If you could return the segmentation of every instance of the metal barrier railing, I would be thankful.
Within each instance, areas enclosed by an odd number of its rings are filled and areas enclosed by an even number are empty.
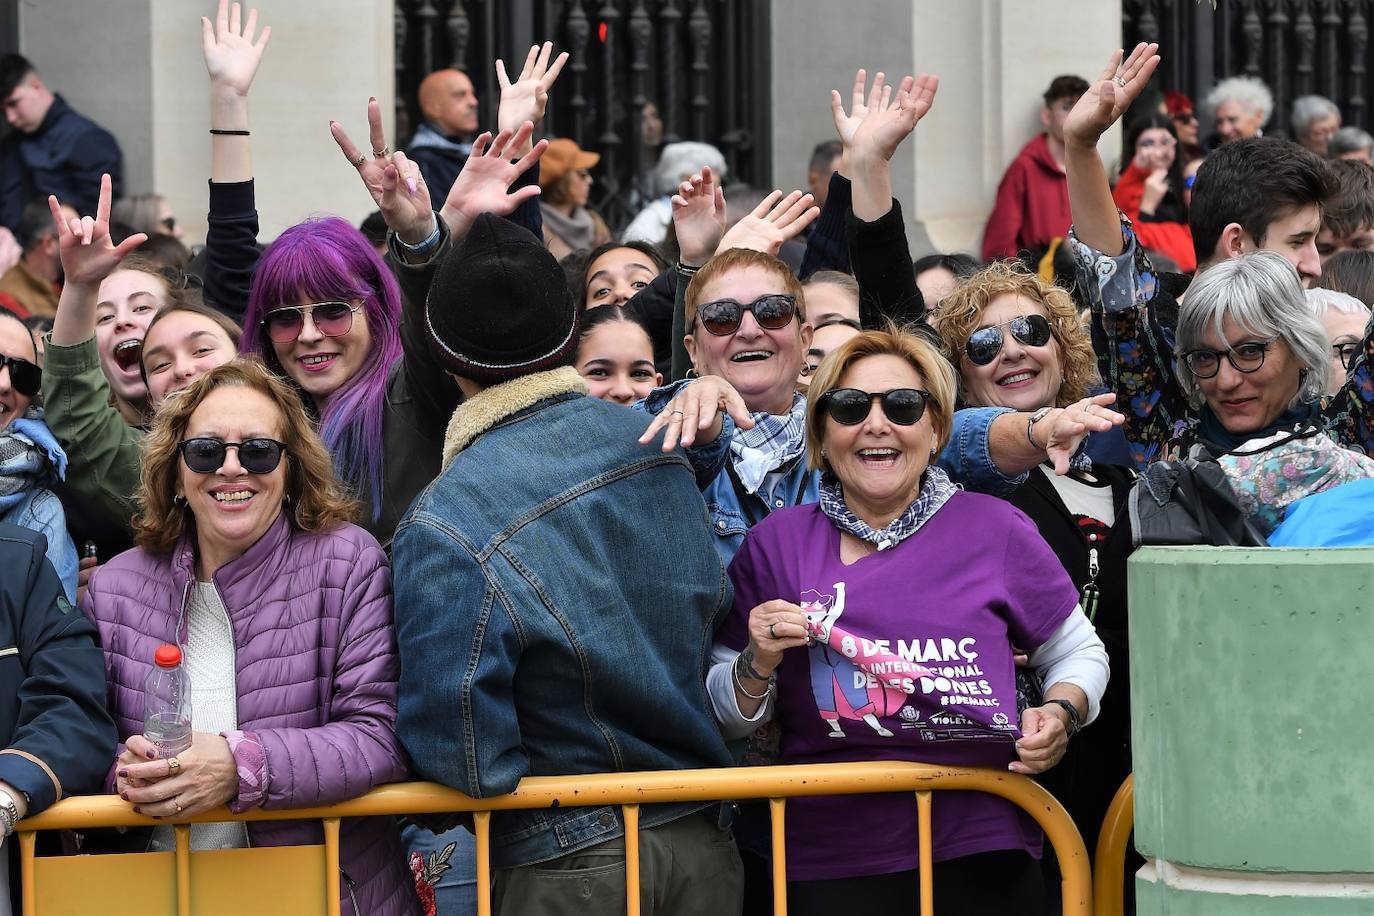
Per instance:
[[[1063,914],[1090,916],[1092,882],[1086,849],[1069,815],[1051,794],[1030,778],[1005,771],[897,762],[866,762],[525,778],[509,795],[478,800],[430,782],[385,785],[357,799],[322,808],[255,810],[234,816],[224,808],[175,822],[174,884],[166,884],[168,911],[187,916],[192,912],[192,858],[238,853],[271,853],[303,847],[276,847],[191,853],[189,823],[232,821],[322,820],[325,838],[322,851],[316,871],[323,876],[322,908],[330,916],[340,915],[339,858],[340,817],[472,812],[476,837],[478,913],[490,916],[490,816],[492,811],[612,805],[622,807],[626,854],[627,915],[639,916],[639,813],[641,805],[733,799],[768,799],[772,822],[772,874],[776,916],[787,914],[784,827],[786,798],[802,796],[915,792],[918,808],[921,915],[933,914],[931,791],[949,790],[978,791],[998,795],[1023,809],[1039,823],[1057,854],[1062,874]],[[131,806],[116,796],[86,796],[64,800],[18,824],[25,916],[50,916],[38,908],[38,863],[92,863],[115,856],[35,857],[36,832],[44,830],[166,826],[168,822],[133,813]],[[126,863],[109,871],[125,894],[130,884],[129,862],[172,853],[137,853],[121,857]],[[148,881],[133,913],[158,913],[151,901],[159,884]],[[295,856],[288,867],[300,870],[305,859]],[[117,912],[104,897],[104,912]],[[86,880],[63,873],[62,880]],[[91,882],[90,893],[103,893]],[[198,903],[196,913],[208,911]]]
[[[1101,828],[1094,858],[1094,913],[1098,916],[1121,916],[1124,911],[1124,880],[1125,860],[1134,824],[1134,791],[1133,774],[1127,776],[1111,802]]]

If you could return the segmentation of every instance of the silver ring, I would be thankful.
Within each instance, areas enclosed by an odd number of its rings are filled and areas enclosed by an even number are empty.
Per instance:
[[[1114,82],[1120,87],[1125,88],[1127,81],[1118,73],[1114,78]]]
[[[770,623],[769,630],[770,638],[776,640],[777,638],[774,627],[775,627],[775,623]]]
[[[178,815],[182,813],[184,807],[174,800],[173,801],[175,808]]]
[[[682,416],[684,415],[684,411],[680,409],[675,409],[670,412],[670,415]]]

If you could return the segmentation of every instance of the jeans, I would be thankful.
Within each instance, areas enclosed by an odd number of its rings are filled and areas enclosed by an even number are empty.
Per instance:
[[[412,858],[417,853],[422,856],[427,879],[431,879],[436,903],[435,916],[474,916],[477,910],[476,867],[476,851],[475,836],[466,829],[460,826],[436,835],[423,827],[407,823],[402,828],[402,841]],[[445,859],[446,849],[451,843],[453,847]]]
[[[744,874],[731,832],[718,826],[718,805],[707,809],[640,832],[640,912],[646,916],[699,916],[704,913],[731,916],[740,912]],[[625,846],[623,836],[540,864],[495,870],[493,885],[493,913],[501,916],[619,916],[626,912]]]

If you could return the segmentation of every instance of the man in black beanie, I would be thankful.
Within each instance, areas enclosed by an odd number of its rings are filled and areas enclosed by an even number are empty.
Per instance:
[[[427,332],[466,396],[447,428],[442,471],[402,521],[394,540],[395,621],[401,656],[398,730],[419,774],[480,799],[512,791],[523,776],[728,766],[731,762],[713,718],[704,682],[714,630],[730,607],[733,591],[714,547],[694,474],[683,455],[637,444],[644,416],[592,397],[572,365],[580,317],[558,263],[533,235],[507,221],[484,214],[437,268],[426,307]],[[496,812],[490,824],[494,914],[562,912],[572,905],[587,916],[625,913],[624,839],[618,807]],[[742,868],[718,804],[684,803],[644,806],[640,834],[642,914],[740,912]]]

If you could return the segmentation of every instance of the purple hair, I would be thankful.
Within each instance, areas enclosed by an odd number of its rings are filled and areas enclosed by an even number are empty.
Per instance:
[[[380,516],[384,453],[382,439],[387,386],[391,368],[403,355],[399,329],[401,308],[399,287],[392,273],[360,232],[341,218],[311,219],[285,230],[266,250],[254,271],[240,352],[259,355],[273,371],[292,381],[277,358],[262,322],[267,312],[282,305],[316,301],[361,299],[373,348],[362,368],[333,394],[319,412],[321,436],[331,453],[337,474],[355,493],[369,496],[373,520]],[[309,410],[316,406],[301,392]]]

